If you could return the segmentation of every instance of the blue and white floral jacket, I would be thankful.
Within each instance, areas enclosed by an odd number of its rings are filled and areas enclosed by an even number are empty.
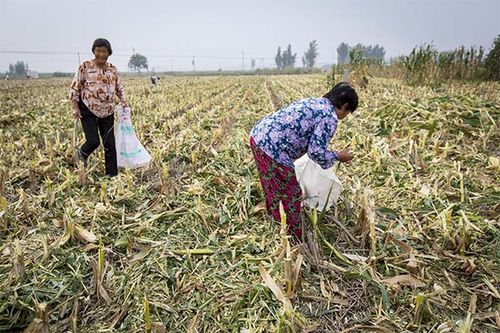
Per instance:
[[[337,153],[328,149],[329,142],[335,132],[338,122],[334,107],[327,98],[308,98],[296,101],[291,104],[264,118],[255,124],[250,134],[257,146],[276,161],[293,169],[293,161],[308,153],[309,157],[323,168],[330,168],[337,159]]]

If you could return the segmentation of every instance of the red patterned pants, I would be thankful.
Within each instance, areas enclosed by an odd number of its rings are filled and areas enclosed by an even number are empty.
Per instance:
[[[288,227],[288,233],[300,238],[302,233],[301,226],[301,208],[302,194],[300,186],[297,181],[294,169],[286,166],[279,163],[269,156],[256,145],[254,139],[250,136],[250,144],[257,167],[261,184],[265,195],[267,212],[277,222],[281,221],[279,210],[279,202],[282,202],[287,219],[286,220]]]

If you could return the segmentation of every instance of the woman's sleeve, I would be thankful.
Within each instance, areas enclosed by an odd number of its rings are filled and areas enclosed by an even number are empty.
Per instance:
[[[308,155],[311,159],[317,163],[324,169],[331,168],[338,157],[336,152],[328,150],[329,141],[335,132],[337,126],[337,122],[333,122],[325,119],[322,119],[315,127],[313,133],[309,141],[308,148]]]
[[[84,66],[80,65],[75,75],[71,84],[70,91],[70,100],[79,102],[81,93],[84,79]]]

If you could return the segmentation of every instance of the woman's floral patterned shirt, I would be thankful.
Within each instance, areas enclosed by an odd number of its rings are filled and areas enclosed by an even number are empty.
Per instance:
[[[259,148],[278,162],[293,169],[293,161],[307,153],[309,157],[324,169],[330,168],[337,159],[337,153],[328,149],[329,142],[336,130],[338,121],[334,107],[327,98],[309,98],[296,101],[257,122],[251,131],[251,135]]]
[[[100,69],[96,64],[94,60],[87,60],[80,65],[71,84],[71,100],[78,101],[82,100],[89,109],[93,113],[98,117],[103,118],[113,114],[115,106],[114,103],[115,94],[123,104],[125,97],[124,91],[119,79],[117,68],[110,63],[106,63],[105,69]]]

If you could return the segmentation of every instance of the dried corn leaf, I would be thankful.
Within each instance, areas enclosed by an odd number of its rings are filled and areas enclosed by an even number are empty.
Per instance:
[[[286,298],[284,293],[280,287],[278,286],[274,280],[269,274],[262,264],[259,264],[259,270],[260,274],[266,285],[272,292],[278,300],[279,301],[284,305],[285,309],[290,309],[293,307],[292,306],[288,298]]]
[[[389,286],[409,286],[414,288],[418,288],[426,286],[425,285],[425,284],[416,278],[410,275],[400,275],[382,280],[383,283]]]

